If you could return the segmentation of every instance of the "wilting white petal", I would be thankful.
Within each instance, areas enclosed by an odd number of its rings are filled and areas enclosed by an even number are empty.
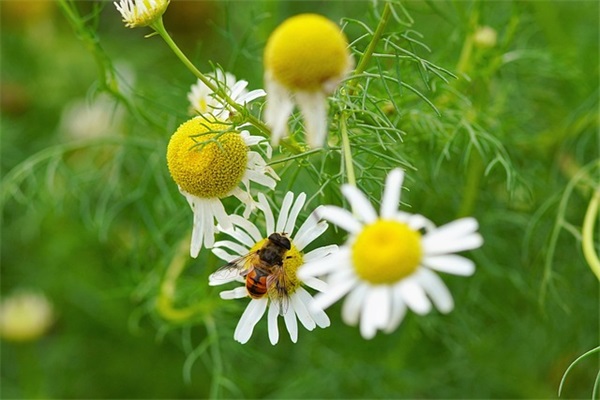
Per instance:
[[[297,91],[295,94],[296,101],[304,120],[306,137],[307,144],[312,148],[318,148],[323,147],[327,133],[327,112],[328,106],[325,94],[319,91]]]

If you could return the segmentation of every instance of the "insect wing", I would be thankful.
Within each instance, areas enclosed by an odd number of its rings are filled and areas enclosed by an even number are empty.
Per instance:
[[[251,270],[255,261],[258,256],[257,252],[252,252],[237,258],[217,269],[214,273],[210,275],[209,280],[210,284],[215,285],[230,282],[237,279],[239,277],[245,277]]]
[[[285,270],[282,266],[279,266],[274,268],[271,274],[267,279],[267,286],[270,300],[274,303],[278,305],[279,315],[283,315],[288,311],[290,300],[288,290],[287,276]]]

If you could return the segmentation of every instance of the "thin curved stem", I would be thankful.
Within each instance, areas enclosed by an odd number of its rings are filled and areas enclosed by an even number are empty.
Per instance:
[[[594,241],[594,229],[595,223],[598,217],[598,211],[600,200],[600,191],[596,191],[593,196],[588,206],[584,220],[582,232],[583,237],[582,242],[583,254],[590,268],[600,281],[600,260],[595,250]]]

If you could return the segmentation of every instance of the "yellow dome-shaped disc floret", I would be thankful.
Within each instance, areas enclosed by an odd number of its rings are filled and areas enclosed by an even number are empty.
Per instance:
[[[210,123],[204,119],[197,117],[182,124],[172,136],[167,149],[167,157],[168,167],[172,177],[183,191],[201,198],[221,198],[227,196],[240,182],[244,175],[247,166],[248,156],[248,148],[240,134],[236,132],[217,133],[226,130],[227,126],[217,123]]]
[[[321,90],[323,86],[332,81],[337,82],[342,78],[350,66],[351,61],[349,52],[347,39],[336,24],[324,17],[316,14],[301,14],[285,20],[271,35],[266,45],[264,56],[265,69],[270,72],[275,80],[290,89],[312,91]]]
[[[366,226],[357,237],[352,247],[352,260],[357,275],[364,280],[376,284],[392,284],[412,274],[418,267],[422,257],[421,235],[403,223],[386,220],[379,220]]]

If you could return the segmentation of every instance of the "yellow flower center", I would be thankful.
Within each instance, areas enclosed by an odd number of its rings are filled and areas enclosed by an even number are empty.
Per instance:
[[[300,266],[303,265],[303,253],[299,251],[292,241],[290,239],[291,249],[286,252],[283,259],[283,266],[285,273],[286,292],[290,294],[294,293],[299,286],[300,288],[301,282],[297,276],[297,272]],[[251,253],[263,247],[268,239],[265,238],[255,244],[250,250]]]
[[[352,247],[352,260],[357,275],[364,280],[374,284],[394,283],[413,273],[417,268],[422,258],[421,235],[403,223],[387,220],[379,220],[366,226],[357,237]]]
[[[265,68],[272,73],[274,79],[290,89],[297,89],[313,91],[320,90],[325,82],[341,78],[349,67],[349,56],[347,39],[336,24],[322,16],[314,14],[301,14],[285,20],[271,35],[266,45],[264,57]]]
[[[175,182],[187,193],[203,198],[221,198],[227,196],[240,182],[246,170],[248,157],[248,148],[238,132],[218,133],[225,130],[227,126],[217,123],[211,123],[201,118],[194,118],[182,124],[172,136],[167,149],[167,161],[169,170]]]

